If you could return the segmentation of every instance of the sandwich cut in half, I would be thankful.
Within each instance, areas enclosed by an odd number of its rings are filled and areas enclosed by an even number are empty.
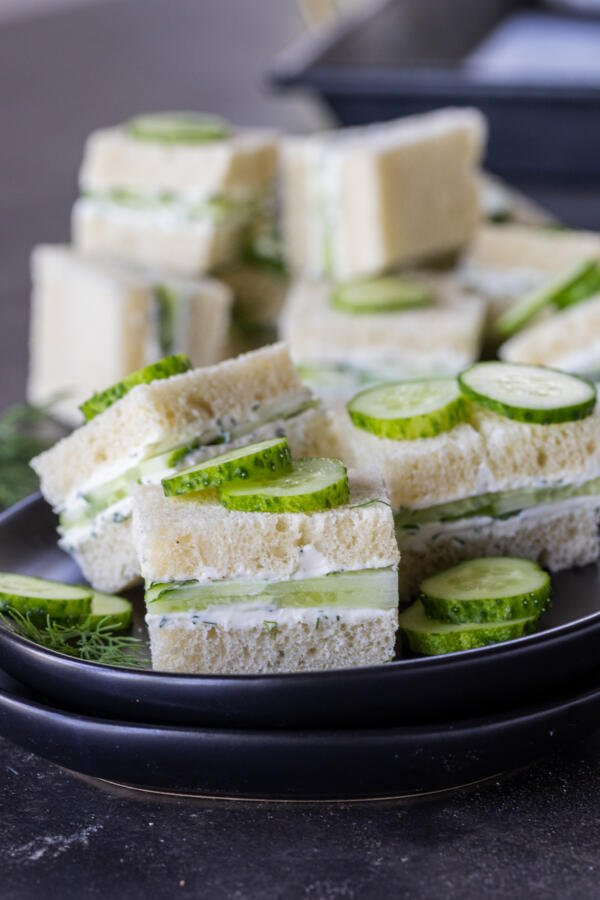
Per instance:
[[[528,558],[553,571],[594,562],[599,556],[598,525],[600,518],[600,418],[594,385],[572,375],[545,368],[493,362],[475,364],[457,379],[445,378],[392,384],[365,390],[350,401],[346,412],[336,414],[337,448],[351,466],[366,458],[384,479],[394,511],[397,538],[402,558],[400,577],[401,596],[410,597],[423,578],[463,560],[484,556],[514,556]]]
[[[69,425],[81,424],[82,418],[79,406],[98,386],[119,381],[129,373],[169,355],[186,353],[197,367],[214,364],[225,356],[232,302],[231,291],[216,279],[183,279],[170,274],[84,257],[67,246],[37,246],[32,255],[32,276],[33,280],[28,398],[33,403],[45,404],[53,400],[53,413]]]
[[[200,487],[192,472],[181,479],[170,479],[172,495],[166,497],[159,485],[137,487],[134,497],[134,538],[146,587],[147,621],[155,670],[200,673],[264,673],[339,668],[387,662],[393,658],[398,617],[397,549],[392,513],[380,483],[357,472],[348,477],[343,463],[333,459],[299,459],[285,471],[252,475],[254,461],[264,450],[247,446],[247,481],[217,458],[205,482],[218,487],[178,494],[178,486]]]
[[[450,108],[389,122],[285,139],[282,146],[282,185],[284,234],[287,258],[293,272],[313,277],[328,277],[339,282],[372,275],[409,263],[431,259],[461,250],[471,238],[480,217],[478,171],[485,141],[485,122],[478,110]]]
[[[73,239],[79,249],[87,253],[125,259],[140,264],[163,268],[191,278],[212,271],[235,260],[240,254],[249,224],[271,204],[277,163],[277,142],[274,132],[237,129],[221,120],[194,113],[161,113],[156,115],[139,116],[120,126],[96,131],[87,141],[80,177],[81,198],[76,202],[73,213]]]
[[[136,582],[141,574],[131,536],[132,489],[136,484],[158,482],[165,476],[189,464],[245,442],[285,434],[294,453],[310,454],[317,439],[322,440],[323,414],[306,387],[300,382],[284,344],[278,344],[206,368],[190,369],[184,357],[170,357],[97,394],[81,405],[88,422],[50,449],[31,462],[40,479],[42,493],[59,515],[60,546],[75,558],[89,582],[98,590],[116,592]]]
[[[348,398],[362,385],[372,382],[439,374],[456,374],[479,357],[486,310],[482,302],[460,290],[448,276],[416,271],[338,284],[310,281],[297,282],[292,288],[280,323],[280,335],[288,343],[293,358],[307,384],[331,399]]]

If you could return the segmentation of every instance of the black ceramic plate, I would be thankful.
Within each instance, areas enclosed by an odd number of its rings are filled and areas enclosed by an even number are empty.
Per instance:
[[[498,716],[439,725],[401,728],[286,731],[228,730],[118,722],[73,714],[40,701],[33,692],[0,673],[0,734],[27,750],[79,773],[141,788],[212,796],[298,800],[382,798],[434,791],[461,786],[529,763],[565,742],[591,734],[600,724],[600,673],[583,688],[557,699]]]
[[[238,728],[305,728],[397,725],[480,715],[537,699],[569,685],[597,666],[600,641],[600,581],[595,566],[562,573],[554,579],[554,603],[537,634],[508,643],[436,658],[406,658],[390,664],[354,670],[265,676],[186,676],[118,668],[83,662],[45,650],[0,626],[0,664],[10,674],[64,706],[89,714],[136,721]],[[0,568],[71,581],[81,578],[72,561],[56,547],[54,515],[40,499],[34,496],[0,517]],[[138,631],[143,634],[143,603],[140,591],[134,596]]]

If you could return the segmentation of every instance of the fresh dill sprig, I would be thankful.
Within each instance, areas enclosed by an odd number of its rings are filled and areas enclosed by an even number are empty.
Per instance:
[[[67,432],[51,417],[50,411],[51,407],[40,407],[29,404],[19,404],[8,408],[0,417],[0,510],[11,505],[37,489],[37,477],[29,465],[30,459],[48,448]]]
[[[138,638],[117,633],[118,627],[107,618],[103,618],[96,622],[86,619],[74,624],[64,624],[47,617],[45,625],[40,626],[32,621],[30,617],[15,609],[0,611],[0,620],[19,635],[49,649],[77,658],[114,666],[134,668],[146,668],[149,664],[144,643]]]

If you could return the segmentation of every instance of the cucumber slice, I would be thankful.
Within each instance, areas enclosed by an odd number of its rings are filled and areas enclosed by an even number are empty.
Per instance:
[[[425,579],[420,585],[421,599],[427,616],[434,619],[454,623],[494,623],[511,621],[541,615],[550,599],[551,585],[549,575],[535,563],[527,559],[506,557],[486,557],[463,562],[443,572]]]
[[[16,610],[22,614],[30,617],[33,622],[44,624],[47,617],[75,621],[85,616],[90,612],[93,592],[90,588],[65,584],[35,577],[8,573],[0,573],[0,610]]]
[[[417,601],[399,615],[399,630],[403,639],[414,652],[429,655],[437,655],[472,649],[490,644],[511,640],[527,634],[533,630],[538,620],[536,615],[506,622],[484,623],[454,624],[436,621],[427,617],[422,601]]]
[[[379,437],[397,440],[409,440],[431,437],[451,429],[466,417],[467,406],[455,378],[444,377],[392,383],[363,390],[348,403],[347,410],[355,426],[371,432]]]
[[[501,338],[506,338],[520,330],[543,309],[552,305],[563,308],[592,294],[598,281],[598,266],[594,260],[586,260],[568,269],[525,296],[502,315],[496,322],[496,332]]]
[[[185,353],[167,357],[130,374],[121,381],[97,393],[79,406],[87,422],[92,419],[124,396],[137,385],[149,383],[188,371],[191,367],[191,362]]]
[[[309,458],[300,460],[294,463],[291,473],[282,475],[268,482],[255,481],[240,487],[230,487],[226,485],[220,488],[219,495],[222,505],[231,510],[254,512],[300,512],[305,513],[329,509],[345,504],[349,498],[349,488],[346,468],[340,460],[325,458]]]
[[[476,363],[458,376],[461,389],[467,398],[496,413],[521,422],[545,425],[577,420],[592,414],[596,401],[596,387],[580,377],[545,367],[497,362]]]
[[[396,312],[412,308],[428,306],[434,301],[433,292],[418,282],[396,276],[384,276],[368,280],[351,282],[339,285],[333,289],[330,299],[333,306],[342,311],[357,314]]]
[[[85,617],[85,624],[92,629],[96,628],[99,624],[108,625],[115,630],[124,630],[130,627],[132,618],[132,605],[130,601],[119,596],[93,591],[90,613]]]
[[[196,581],[161,583],[154,583],[147,588],[145,596],[148,614],[168,614],[180,612],[201,612],[210,608],[244,604],[254,608],[263,606],[270,609],[295,608],[396,609],[398,604],[397,572],[392,568],[385,568],[333,573],[312,578],[274,582],[246,579],[200,583]]]
[[[124,127],[129,134],[138,139],[172,144],[177,143],[194,144],[226,139],[230,133],[230,129],[226,121],[219,117],[195,112],[179,111],[138,115],[127,122]]]
[[[291,454],[287,440],[283,438],[274,438],[235,449],[185,469],[162,480],[163,490],[166,496],[175,496],[217,487],[226,484],[234,484],[251,480],[268,480],[275,476],[290,472],[292,468]]]

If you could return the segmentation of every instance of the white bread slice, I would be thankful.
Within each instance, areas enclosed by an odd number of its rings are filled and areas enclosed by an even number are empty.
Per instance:
[[[591,373],[600,371],[600,293],[588,299],[529,326],[504,343],[499,349],[498,354],[505,361],[549,366],[563,369],[570,372]]]
[[[474,407],[469,421],[433,438],[405,441],[398,441],[380,438],[353,426],[345,410],[332,414],[331,434],[348,465],[362,465],[366,459],[384,481],[393,507],[422,508],[484,493],[541,485],[545,483],[580,483],[600,476],[600,408],[598,404],[592,415],[579,421],[553,425],[532,425],[518,422]]]
[[[545,275],[552,275],[585,259],[596,258],[600,259],[600,234],[588,231],[558,230],[535,228],[517,224],[495,225],[487,224],[479,228],[469,249],[466,258],[467,264],[482,268],[497,269],[521,268],[535,270]]]
[[[348,505],[315,513],[251,513],[226,510],[215,498],[166,498],[160,486],[148,485],[138,487],[134,493],[133,534],[142,574],[146,582],[247,578],[282,580],[301,576],[310,577],[336,571],[397,566],[399,556],[395,538],[392,512],[380,482],[359,472],[350,472],[351,496]]]
[[[297,363],[312,364],[347,364],[375,372],[389,372],[393,378],[421,374],[456,374],[479,357],[486,307],[478,298],[466,296],[448,277],[426,272],[410,272],[407,277],[422,284],[434,292],[436,301],[433,306],[393,313],[355,314],[340,311],[331,304],[330,297],[333,287],[330,283],[304,280],[293,284],[280,323],[280,336],[288,342],[292,356]]]
[[[398,529],[397,535],[402,561],[399,573],[400,598],[405,599],[414,594],[423,578],[447,568],[461,561],[483,556],[515,556],[531,559],[553,572],[595,562],[599,554],[598,530],[600,522],[600,497],[575,499],[531,508],[507,519],[475,518],[446,523],[432,523],[414,532]]]
[[[220,195],[243,197],[251,196],[269,187],[275,178],[277,165],[277,137],[276,132],[235,130],[228,139],[197,144],[169,144],[137,139],[120,126],[93,132],[87,140],[80,175],[81,190],[102,192],[115,188],[147,194],[171,193],[191,201],[197,201]]]
[[[395,121],[307,137],[290,137],[283,142],[283,176],[284,230],[288,257],[292,270],[318,277],[327,273],[337,280],[354,278],[461,249],[471,237],[479,218],[478,167],[485,138],[485,121],[479,112],[472,109],[447,109]]]
[[[92,478],[100,484],[105,472],[108,478],[118,464],[131,465],[132,453],[169,441],[171,447],[199,435],[219,418],[229,427],[235,423],[260,421],[261,410],[271,404],[294,407],[310,400],[311,392],[300,383],[285,344],[275,344],[207,368],[197,369],[149,384],[138,385],[115,404],[32,461],[32,466],[40,477],[42,493],[53,506],[60,506],[71,493],[81,488]]]
[[[235,216],[221,222],[210,218],[188,219],[170,214],[160,210],[136,209],[107,201],[90,198],[79,198],[73,206],[72,229],[73,242],[79,251],[88,255],[106,257],[148,267],[157,267],[184,277],[195,278],[236,261],[242,249],[248,220],[248,216]]]
[[[369,610],[354,611],[351,617],[324,616],[322,611],[303,610],[301,615],[290,617],[284,609],[268,615],[277,627],[267,631],[262,623],[251,622],[244,627],[231,627],[218,623],[210,625],[200,622],[193,624],[190,617],[174,615],[165,618],[159,615],[148,615],[146,619],[150,637],[153,669],[160,671],[190,673],[207,673],[254,674],[356,667],[387,662],[393,658],[398,620],[397,610]]]
[[[60,395],[52,410],[56,416],[71,425],[80,424],[83,419],[78,406],[100,386],[117,382],[129,373],[171,353],[187,352],[194,365],[201,366],[212,365],[223,357],[228,331],[232,297],[228,287],[213,279],[186,281],[157,271],[145,270],[82,257],[69,247],[44,245],[35,248],[31,259],[33,284],[30,337],[30,362],[28,398],[31,402],[44,404]],[[160,313],[155,290],[161,286],[168,288],[177,299],[174,309],[173,344],[162,348],[158,323]]]

